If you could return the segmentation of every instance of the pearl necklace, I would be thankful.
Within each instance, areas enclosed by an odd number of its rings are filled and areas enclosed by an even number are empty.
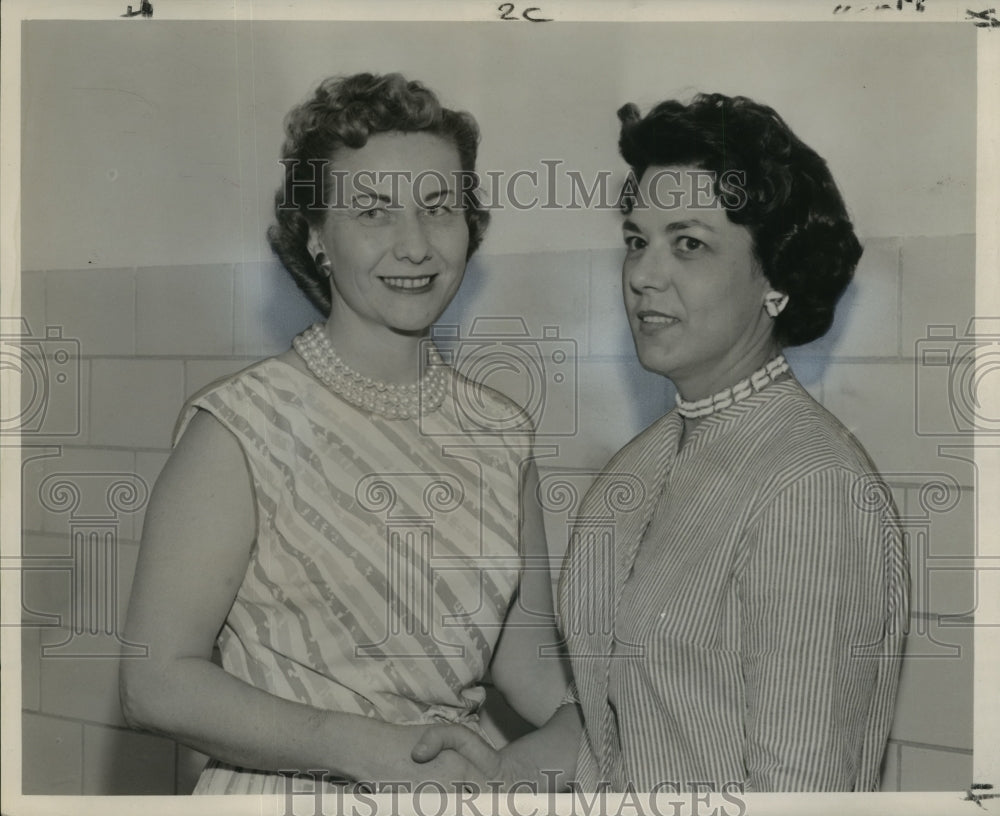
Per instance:
[[[293,340],[293,346],[311,372],[329,389],[353,405],[388,419],[407,419],[432,412],[441,405],[447,392],[448,380],[447,368],[436,349],[432,350],[426,372],[417,384],[399,385],[371,379],[350,368],[336,353],[328,338],[323,325],[316,323]]]
[[[693,419],[707,416],[741,401],[752,394],[763,389],[785,372],[789,371],[789,367],[783,355],[779,354],[748,377],[710,396],[697,401],[685,401],[678,392],[676,396],[677,411],[682,417]]]

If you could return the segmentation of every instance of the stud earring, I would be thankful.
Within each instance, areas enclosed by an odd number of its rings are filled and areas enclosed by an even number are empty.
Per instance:
[[[765,295],[763,304],[766,312],[772,318],[776,318],[784,309],[789,301],[789,295],[772,290]]]

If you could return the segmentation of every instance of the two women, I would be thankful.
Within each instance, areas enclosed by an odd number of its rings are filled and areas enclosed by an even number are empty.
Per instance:
[[[464,184],[433,183],[474,169],[475,128],[468,118],[441,109],[426,90],[397,78],[359,77],[325,84],[290,120],[286,159],[328,158],[342,195],[319,189],[308,200],[344,202],[329,209],[281,208],[272,246],[329,320],[296,340],[295,350],[259,364],[195,398],[150,510],[130,615],[128,640],[151,644],[151,659],[126,664],[122,695],[130,721],[167,733],[215,756],[199,791],[275,791],[281,769],[328,769],[332,778],[541,781],[557,768],[586,791],[608,783],[615,789],[873,790],[890,723],[907,605],[902,544],[890,502],[871,503],[882,484],[859,444],[796,381],[780,350],[821,337],[862,253],[827,165],[771,110],[742,98],[703,95],[688,105],[666,101],[643,118],[630,104],[622,109],[621,149],[634,177],[624,199],[624,304],[641,363],[676,385],[677,406],[615,455],[586,498],[578,516],[601,523],[576,529],[561,577],[560,610],[580,703],[561,699],[564,683],[560,661],[535,659],[540,646],[553,643],[545,572],[521,569],[520,555],[543,556],[528,439],[488,428],[471,440],[455,417],[454,373],[433,356],[421,367],[420,340],[454,294],[486,220]],[[494,682],[539,730],[497,752],[474,729],[482,675],[491,658]],[[411,521],[427,511],[427,473],[436,475],[441,524],[395,534],[394,505]],[[422,187],[358,189],[349,181],[373,170],[425,178]],[[627,508],[606,498],[622,476],[642,488]],[[224,670],[210,661],[219,628]],[[486,390],[502,417],[511,407]],[[454,568],[435,573],[437,552]]]
[[[288,182],[279,193],[270,244],[327,321],[302,333],[289,351],[261,362],[196,394],[182,416],[175,449],[157,484],[146,522],[126,631],[131,642],[149,644],[149,658],[122,664],[122,703],[129,723],[170,736],[214,757],[196,786],[199,793],[273,793],[288,790],[290,773],[298,791],[319,775],[331,784],[352,780],[453,783],[481,778],[457,753],[418,766],[409,757],[424,724],[449,721],[476,730],[486,671],[514,708],[529,721],[544,723],[565,692],[567,675],[560,659],[537,660],[539,646],[556,643],[548,572],[523,568],[525,556],[545,562],[544,539],[535,494],[530,434],[502,432],[515,410],[502,396],[464,381],[444,363],[425,337],[461,284],[467,261],[483,236],[488,218],[464,181],[475,167],[479,131],[470,116],[443,108],[429,89],[401,77],[361,75],[325,81],[310,100],[289,114],[284,155]],[[478,428],[470,432],[454,396],[476,390]],[[211,660],[217,640],[222,666]]]
[[[596,481],[577,514],[587,522],[574,531],[561,578],[560,612],[586,727],[579,745],[576,783],[585,791],[610,782],[612,789],[805,791],[810,790],[875,791],[892,715],[908,607],[903,543],[887,489],[857,441],[799,385],[780,351],[821,337],[832,324],[835,304],[849,282],[862,251],[825,161],[799,140],[773,110],[746,99],[715,95],[662,103],[642,118],[633,104],[622,107],[620,149],[633,174],[623,199],[625,255],[622,276],[625,307],[639,359],[646,368],[672,379],[678,405],[619,452]],[[533,745],[514,743],[497,756],[466,734],[435,729],[416,750],[425,759],[445,745],[459,749],[493,774],[531,776],[538,767],[573,767],[572,750],[539,766]],[[626,509],[610,500],[617,482],[644,487]],[[561,728],[565,744],[572,744],[573,720],[557,716],[546,729]]]

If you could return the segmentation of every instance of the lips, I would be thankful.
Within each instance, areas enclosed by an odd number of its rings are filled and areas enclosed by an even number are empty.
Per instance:
[[[678,318],[668,314],[653,310],[641,310],[635,313],[641,325],[651,327],[667,326],[679,322]]]
[[[402,276],[394,277],[380,277],[383,284],[394,291],[417,294],[429,291],[437,274],[407,277]]]

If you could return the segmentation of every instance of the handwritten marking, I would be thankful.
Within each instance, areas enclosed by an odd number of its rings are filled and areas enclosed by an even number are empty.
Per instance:
[[[530,7],[526,8],[520,13],[520,17],[516,16],[511,16],[515,11],[515,4],[507,2],[499,5],[496,9],[501,12],[500,16],[500,20],[518,21],[522,19],[534,23],[549,22],[553,21],[552,18],[547,18],[533,15],[542,13],[541,9],[537,7]]]
[[[981,28],[995,28],[1000,27],[1000,20],[993,16],[996,12],[996,8],[990,8],[980,12],[976,12],[966,9],[967,19],[975,20],[974,25]]]
[[[882,3],[878,5],[856,7],[849,5],[838,4],[833,11],[834,14],[842,14],[853,10],[853,13],[859,13],[871,11],[879,12],[893,9],[893,5],[889,3]],[[912,6],[913,10],[920,12],[924,12],[927,8],[922,0],[898,0],[895,4],[895,10],[901,11],[906,7]]]

